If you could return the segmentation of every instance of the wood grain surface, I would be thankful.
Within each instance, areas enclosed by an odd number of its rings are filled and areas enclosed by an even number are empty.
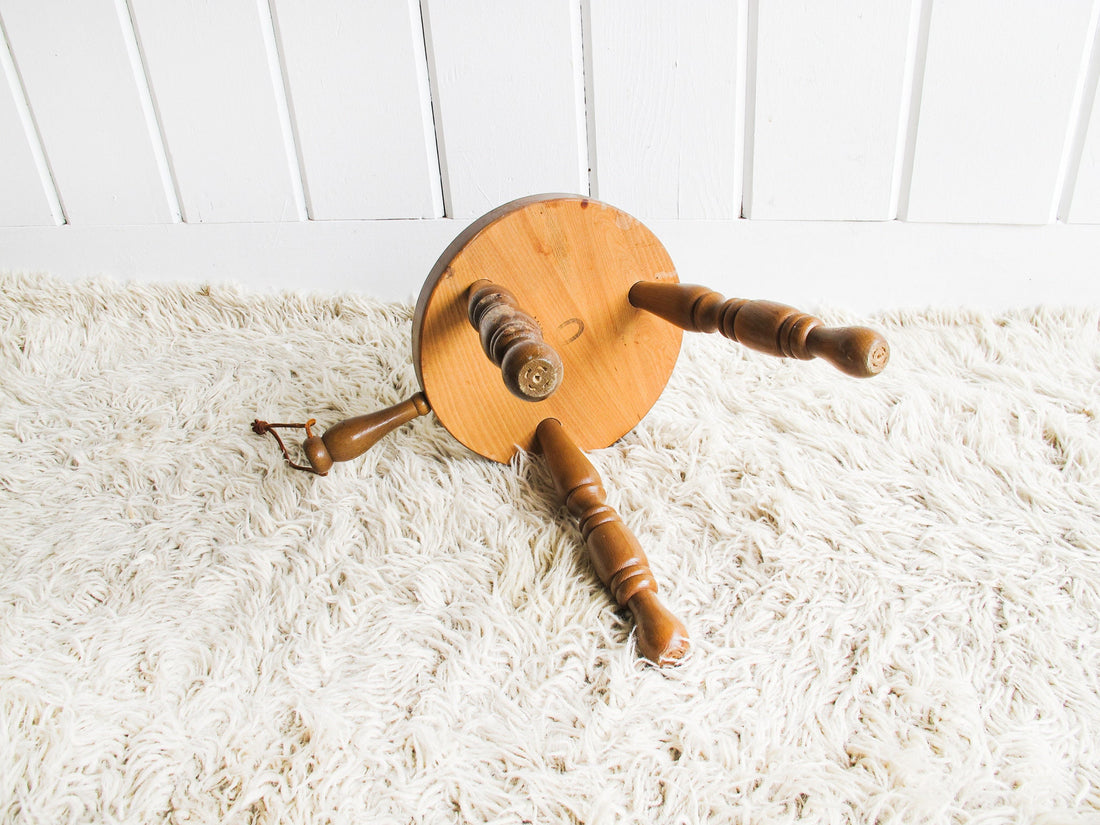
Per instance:
[[[578,195],[541,195],[518,200],[491,212],[471,225],[445,251],[424,284],[413,321],[413,358],[422,389],[442,425],[472,451],[505,463],[519,450],[534,450],[536,426],[545,418],[555,418],[568,428],[580,449],[597,449],[613,443],[637,424],[659,396],[674,368],[683,332],[655,316],[630,306],[628,289],[638,281],[678,282],[677,274],[664,247],[644,225],[618,209]],[[505,387],[499,369],[483,354],[478,335],[467,320],[467,288],[484,278],[509,289],[539,325],[548,344],[561,356],[565,374],[559,389],[547,399],[533,403],[516,398]]]
[[[826,327],[821,319],[780,303],[736,298],[728,299],[704,286],[681,284],[658,284],[641,282],[631,288],[629,295],[632,305],[655,314],[687,331],[700,332],[717,332],[750,348],[776,356],[803,359],[822,358],[853,377],[871,377],[881,372],[889,360],[889,345],[880,333],[865,327]]]

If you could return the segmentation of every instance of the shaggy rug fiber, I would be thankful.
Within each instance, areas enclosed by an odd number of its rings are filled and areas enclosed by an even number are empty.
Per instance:
[[[645,546],[667,603],[690,627],[695,649],[682,667],[660,670],[636,659],[629,614],[616,608],[598,581],[538,456],[498,465],[472,455],[427,415],[321,479],[287,469],[272,440],[250,432],[250,421],[318,419],[319,426],[395,403],[418,390],[410,358],[410,307],[355,298],[255,295],[223,287],[129,286],[3,277],[0,317],[0,819],[11,823],[886,822],[1100,822],[1100,312],[903,312],[862,320],[825,312],[830,323],[868,321],[886,331],[894,356],[884,375],[858,382],[823,364],[774,360],[713,336],[688,336],[674,377],[649,416],[617,444],[591,454],[615,506]]]

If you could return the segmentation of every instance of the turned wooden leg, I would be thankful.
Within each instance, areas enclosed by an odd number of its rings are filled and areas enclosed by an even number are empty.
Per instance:
[[[675,664],[683,658],[690,646],[687,630],[662,604],[657,595],[658,587],[641,546],[614,509],[607,505],[601,479],[594,468],[556,419],[547,419],[540,423],[536,432],[537,441],[546,458],[558,493],[571,513],[578,519],[580,530],[599,578],[610,590],[617,603],[629,607],[636,622],[638,650],[643,657],[659,665]]]
[[[431,411],[424,393],[417,393],[409,399],[379,411],[342,420],[327,430],[323,436],[312,435],[312,420],[304,424],[272,424],[256,419],[251,428],[260,435],[269,432],[275,436],[289,464],[297,469],[310,470],[320,475],[325,475],[335,462],[351,460],[358,457],[393,430],[419,416],[425,415]],[[302,446],[311,467],[300,466],[292,461],[275,429],[288,427],[305,429],[307,436]]]
[[[483,278],[472,284],[468,291],[468,316],[472,325],[479,333],[483,350],[493,363],[501,367],[504,383],[515,396],[528,401],[540,401],[552,394],[560,384],[563,374],[561,357],[544,341],[538,323],[522,310],[511,292]]]
[[[889,347],[882,334],[864,327],[827,328],[820,319],[779,303],[726,298],[705,287],[692,285],[638,282],[629,290],[629,301],[634,307],[648,311],[688,331],[719,332],[726,337],[765,353],[808,360],[819,356],[851,376],[868,377],[881,373],[889,358]]]

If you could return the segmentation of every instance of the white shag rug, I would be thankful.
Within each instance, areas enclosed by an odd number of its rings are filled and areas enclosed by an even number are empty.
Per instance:
[[[615,446],[591,454],[616,506],[645,546],[668,603],[693,632],[694,653],[681,668],[660,671],[635,659],[629,614],[617,610],[591,570],[574,524],[554,499],[549,475],[536,456],[501,466],[469,454],[429,415],[322,479],[287,469],[270,438],[252,434],[251,419],[334,421],[391,404],[418,390],[410,360],[410,307],[361,299],[254,295],[226,288],[109,285],[4,277],[0,317],[0,820],[12,823],[886,822],[1100,822],[1100,311],[903,312],[862,320],[831,312],[830,322],[870,321],[886,331],[894,356],[883,376],[857,382],[822,364],[774,360],[713,336],[689,336],[673,379],[649,417]]]

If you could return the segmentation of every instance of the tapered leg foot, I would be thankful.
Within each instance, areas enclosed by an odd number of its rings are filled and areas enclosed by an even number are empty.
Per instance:
[[[803,359],[821,358],[853,377],[870,377],[882,372],[889,359],[889,345],[880,333],[865,327],[827,328],[820,319],[779,303],[726,298],[706,287],[675,283],[638,282],[629,290],[629,301],[635,307],[654,314],[687,331],[700,332],[718,332],[753,349],[777,356]]]
[[[686,656],[690,649],[690,642],[686,627],[662,604],[655,591],[649,590],[641,590],[627,602],[636,623],[638,651],[644,658],[661,666],[677,664]]]
[[[646,659],[661,666],[676,664],[687,654],[690,644],[686,628],[661,602],[657,594],[658,589],[646,556],[636,538],[626,526],[617,512],[606,503],[602,481],[594,468],[556,419],[547,419],[540,423],[536,432],[538,443],[546,457],[557,491],[569,510],[577,519],[598,577],[610,590],[617,603],[630,608],[636,624],[638,652]]]

